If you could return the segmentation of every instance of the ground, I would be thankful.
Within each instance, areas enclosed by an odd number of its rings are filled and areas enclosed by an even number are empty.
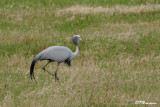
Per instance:
[[[81,0],[77,1],[73,0],[7,0],[1,0],[0,3],[0,80],[0,106],[35,106],[39,107],[44,106],[54,106],[58,107],[65,106],[69,107],[74,106],[135,106],[135,102],[138,101],[153,102],[159,105],[160,89],[160,39],[160,0]],[[80,50],[78,55],[72,62],[72,67],[68,67],[65,63],[60,65],[58,72],[59,81],[56,83],[54,77],[43,71],[42,68],[48,61],[39,61],[35,67],[35,77],[37,82],[31,80],[29,75],[31,63],[35,55],[50,46],[64,46],[68,47],[73,51],[75,51],[75,46],[71,41],[72,36],[79,34],[86,44],[79,43]],[[51,73],[56,69],[56,63],[52,62],[47,68]]]

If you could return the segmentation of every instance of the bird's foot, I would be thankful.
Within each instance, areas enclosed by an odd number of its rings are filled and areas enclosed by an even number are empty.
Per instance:
[[[58,80],[60,79],[57,77],[55,77],[55,81]]]
[[[45,73],[45,67],[41,68],[44,70]]]

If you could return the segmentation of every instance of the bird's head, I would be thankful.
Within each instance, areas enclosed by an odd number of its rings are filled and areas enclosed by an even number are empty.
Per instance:
[[[84,42],[79,35],[76,35],[72,37],[72,40],[75,45],[79,44],[78,43],[78,41],[80,41],[84,43]]]

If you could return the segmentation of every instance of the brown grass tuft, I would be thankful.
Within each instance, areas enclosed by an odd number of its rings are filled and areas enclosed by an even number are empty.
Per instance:
[[[72,15],[81,14],[98,14],[102,13],[106,15],[113,15],[114,13],[125,14],[135,13],[139,14],[145,12],[156,11],[160,9],[160,5],[158,4],[153,5],[153,4],[151,5],[147,5],[131,6],[127,6],[119,5],[111,7],[100,7],[102,6],[96,7],[82,6],[78,5],[69,7],[64,9],[60,9],[56,11],[55,15],[57,16],[61,16],[67,14],[74,14]]]

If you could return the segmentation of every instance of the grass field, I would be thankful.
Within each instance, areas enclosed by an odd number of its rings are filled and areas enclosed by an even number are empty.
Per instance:
[[[78,0],[80,1],[72,0],[1,0],[0,3],[0,106],[9,107],[21,106],[26,107],[30,106],[45,107],[55,106],[58,107],[67,106],[65,107],[78,106],[82,107],[91,106],[99,107],[114,106],[135,106],[135,101],[155,102],[160,107],[160,25],[160,0]],[[69,47],[73,51],[75,51],[75,47],[71,40],[72,36],[79,33],[86,44],[79,43],[80,51],[77,57],[72,62],[72,67],[69,68],[66,64],[61,64],[58,72],[59,82],[55,82],[54,77],[43,71],[42,68],[46,63],[46,61],[38,62],[35,67],[35,73],[37,84],[29,78],[29,71],[31,62],[35,55],[47,47],[57,45]],[[50,71],[54,72],[57,63],[52,63],[46,67]],[[138,106],[147,106],[141,104]]]

